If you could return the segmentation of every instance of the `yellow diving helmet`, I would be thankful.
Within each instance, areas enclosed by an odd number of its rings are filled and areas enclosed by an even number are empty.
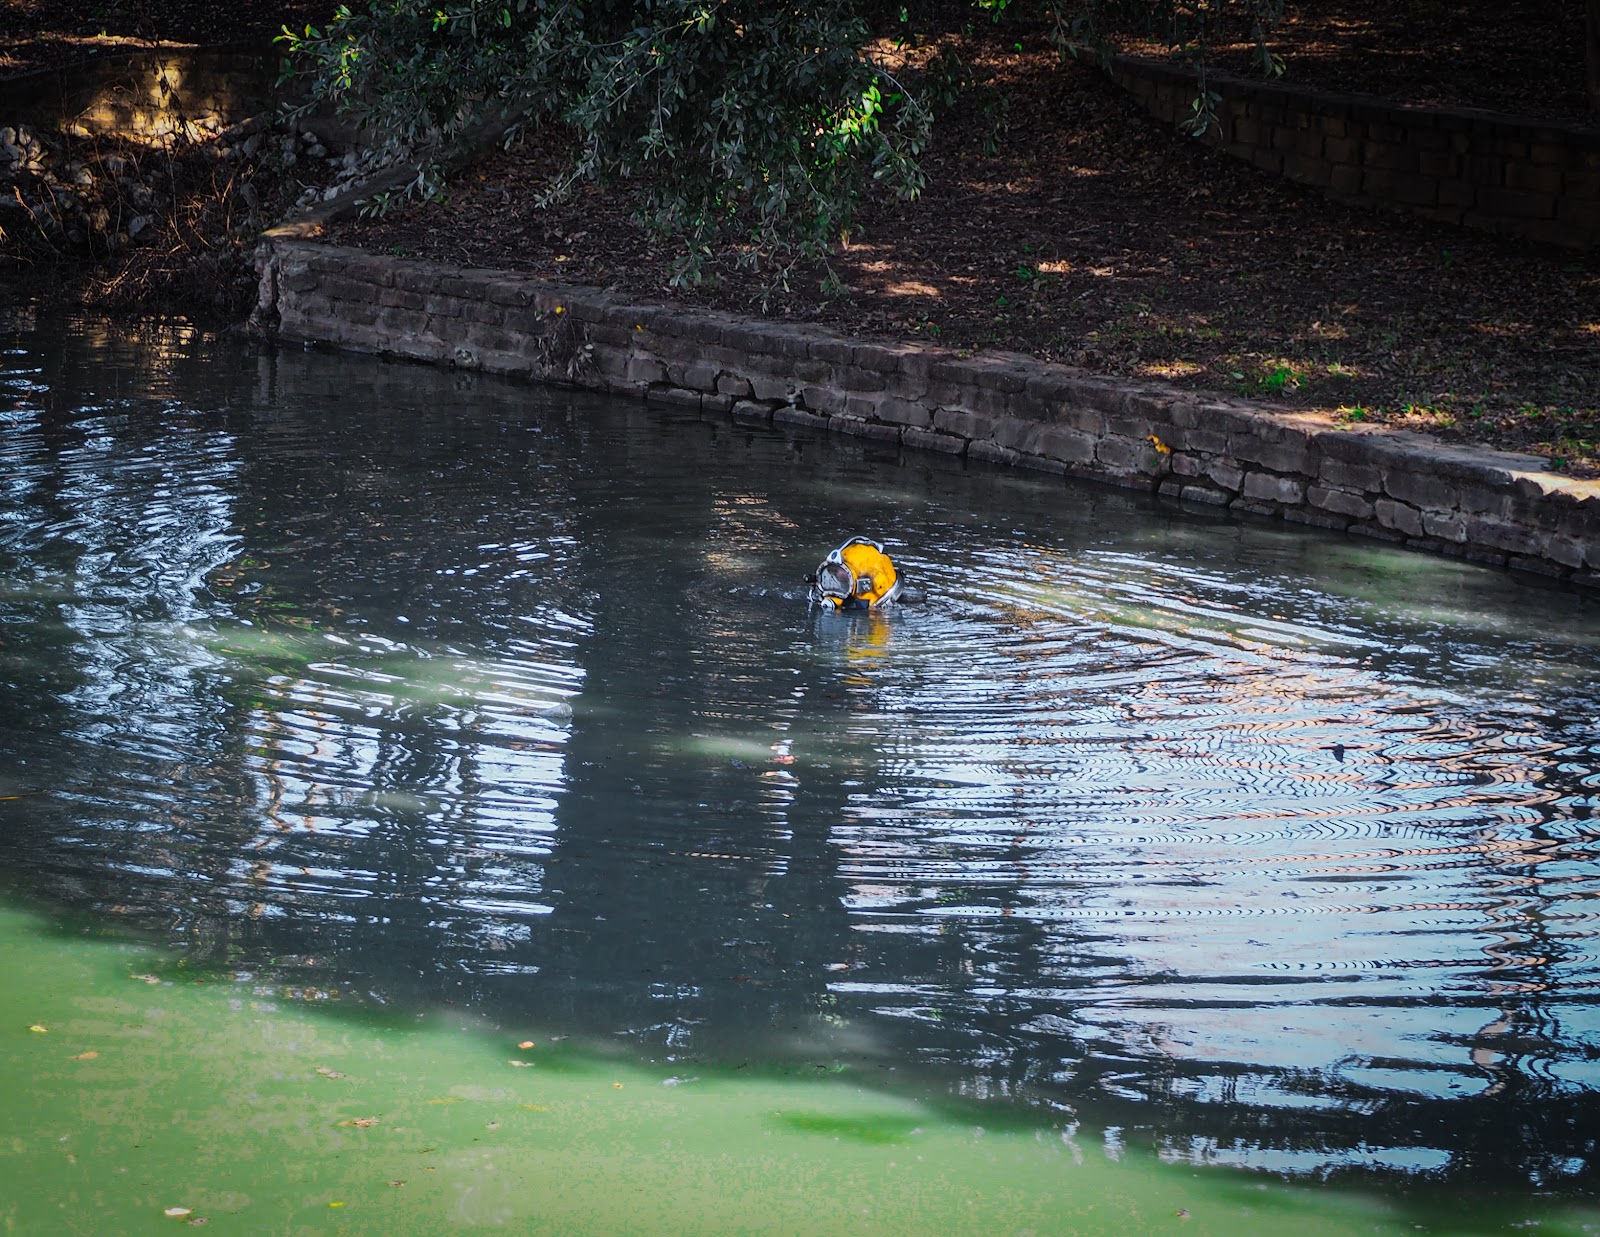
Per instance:
[[[901,587],[895,567],[881,544],[859,536],[850,539],[829,553],[813,575],[806,577],[811,586],[808,596],[811,602],[836,610],[879,607],[890,604],[900,595]]]

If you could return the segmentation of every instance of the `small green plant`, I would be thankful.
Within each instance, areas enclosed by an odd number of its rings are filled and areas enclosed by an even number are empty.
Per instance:
[[[1257,376],[1251,379],[1243,369],[1228,371],[1235,384],[1234,388],[1239,394],[1249,396],[1282,396],[1285,392],[1298,389],[1304,376],[1303,371],[1289,363],[1280,361],[1261,369]]]
[[[1284,364],[1279,364],[1268,370],[1258,381],[1258,388],[1270,394],[1281,394],[1287,390],[1298,389],[1302,376],[1294,367]]]

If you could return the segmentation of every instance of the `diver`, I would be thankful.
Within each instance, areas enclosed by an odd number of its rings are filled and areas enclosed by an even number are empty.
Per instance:
[[[813,574],[807,576],[809,603],[836,610],[871,609],[890,605],[902,596],[902,586],[896,568],[881,544],[856,535],[829,553]]]

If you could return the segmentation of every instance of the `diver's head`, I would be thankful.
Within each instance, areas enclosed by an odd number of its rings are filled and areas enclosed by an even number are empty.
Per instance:
[[[891,603],[900,592],[897,571],[881,544],[862,537],[854,537],[829,553],[813,575],[806,577],[811,586],[809,598],[813,603],[837,609],[874,607]]]

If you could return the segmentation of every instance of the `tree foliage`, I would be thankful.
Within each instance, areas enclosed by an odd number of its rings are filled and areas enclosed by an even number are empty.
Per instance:
[[[1120,35],[1160,44],[1189,60],[1198,72],[1197,96],[1182,127],[1195,136],[1203,135],[1215,125],[1218,96],[1208,88],[1207,77],[1210,50],[1219,43],[1252,43],[1254,68],[1265,76],[1274,77],[1283,72],[1283,63],[1271,49],[1269,38],[1284,17],[1286,0],[1039,0],[1053,27],[1056,44],[1067,54],[1092,56],[1105,65]],[[1015,0],[978,0],[985,8],[998,12],[1011,8]]]
[[[1121,34],[1163,43],[1169,48],[1200,57],[1215,43],[1249,41],[1255,45],[1257,68],[1271,76],[1281,71],[1281,65],[1270,49],[1269,38],[1284,16],[1286,0],[1045,0],[1045,4],[1070,47],[1104,53],[1110,37]],[[1007,7],[1012,0],[986,0],[993,7]]]
[[[580,153],[555,193],[582,177],[638,176],[648,188],[647,223],[684,243],[679,280],[696,280],[715,242],[733,241],[751,261],[765,259],[782,269],[798,258],[823,257],[849,223],[862,191],[873,185],[911,196],[923,185],[917,159],[930,134],[930,109],[865,51],[870,34],[855,5],[840,0],[808,5],[726,0],[373,0],[362,10],[341,7],[328,27],[283,36],[314,104],[331,103],[383,134],[414,148],[439,147],[496,114],[517,123],[559,120],[572,128]]]
[[[412,152],[442,149],[484,122],[564,122],[576,137],[578,156],[550,193],[561,194],[580,178],[637,177],[647,193],[646,222],[683,246],[677,281],[697,282],[714,247],[731,243],[747,261],[775,268],[779,278],[798,259],[822,259],[849,228],[861,195],[872,188],[915,197],[924,182],[917,161],[929,138],[935,102],[950,102],[948,57],[923,82],[904,80],[874,50],[873,25],[893,36],[950,16],[950,1],[835,0],[806,4],[744,0],[367,0],[364,9],[341,6],[327,27],[282,35],[311,106],[331,105]],[[1205,48],[1219,37],[1254,37],[1264,69],[1276,68],[1265,37],[1282,14],[1284,0],[966,0],[969,18],[1044,17],[1063,53],[1105,55],[1118,33],[1155,37],[1203,62]],[[1203,77],[1190,129],[1204,131],[1212,115]]]

